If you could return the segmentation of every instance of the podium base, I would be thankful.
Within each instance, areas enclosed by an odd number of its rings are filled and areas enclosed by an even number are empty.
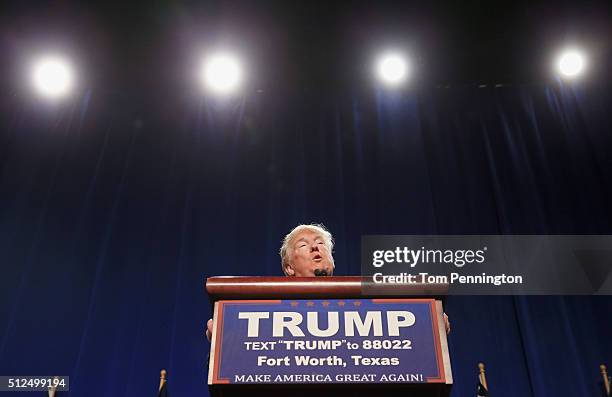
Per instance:
[[[450,397],[451,385],[436,383],[419,383],[417,384],[327,384],[323,385],[315,384],[280,385],[213,385],[209,386],[211,397],[273,397],[277,396],[306,397],[354,397],[366,395],[389,397]]]

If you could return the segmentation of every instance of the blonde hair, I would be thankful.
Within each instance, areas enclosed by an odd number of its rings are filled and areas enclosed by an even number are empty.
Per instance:
[[[284,238],[279,252],[281,259],[281,265],[284,273],[287,274],[286,271],[285,266],[288,262],[289,258],[289,254],[290,244],[296,234],[306,230],[312,231],[321,235],[324,243],[328,249],[331,255],[334,245],[333,237],[323,224],[301,224],[292,229]],[[331,265],[334,266],[333,260]]]

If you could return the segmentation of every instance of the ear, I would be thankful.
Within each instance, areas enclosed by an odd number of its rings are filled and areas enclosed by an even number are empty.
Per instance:
[[[287,276],[294,276],[295,272],[291,264],[287,263],[285,263],[284,266],[284,271]]]

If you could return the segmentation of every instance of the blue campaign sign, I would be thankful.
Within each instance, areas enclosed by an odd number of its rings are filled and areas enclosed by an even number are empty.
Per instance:
[[[337,383],[451,383],[451,379],[446,340],[441,323],[441,305],[433,299],[355,299],[331,300],[271,300],[249,301],[220,301],[215,304],[215,329],[212,342],[208,384],[266,384]]]

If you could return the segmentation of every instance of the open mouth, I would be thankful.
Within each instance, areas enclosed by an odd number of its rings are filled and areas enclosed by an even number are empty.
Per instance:
[[[318,262],[319,262],[323,260],[323,258],[320,254],[316,254],[312,259],[313,261]]]

